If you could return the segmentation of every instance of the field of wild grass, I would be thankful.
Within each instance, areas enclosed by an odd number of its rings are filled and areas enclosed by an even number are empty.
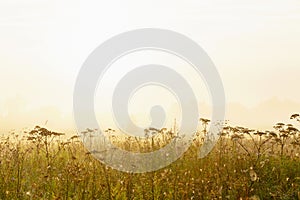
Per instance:
[[[11,133],[9,137],[3,137],[0,141],[0,199],[113,199],[288,199],[300,199],[300,133],[297,127],[300,121],[299,114],[291,116],[295,125],[279,123],[275,125],[273,130],[267,131],[258,131],[243,127],[232,127],[226,123],[220,133],[220,139],[212,152],[206,158],[198,159],[198,152],[203,140],[203,136],[207,133],[206,127],[210,120],[201,119],[203,130],[197,132],[193,144],[184,156],[169,166],[154,172],[140,174],[124,173],[109,168],[102,164],[86,151],[78,137],[74,136],[67,140],[61,138],[61,134],[38,126],[24,133]],[[128,142],[136,143],[135,147],[142,151],[158,148],[177,134],[165,129],[160,130],[152,129],[144,132],[150,136],[141,144],[133,138],[128,137],[125,142],[114,138],[114,142],[129,149]],[[86,138],[93,133],[93,130],[88,129],[82,133]],[[108,135],[114,130],[107,130]]]

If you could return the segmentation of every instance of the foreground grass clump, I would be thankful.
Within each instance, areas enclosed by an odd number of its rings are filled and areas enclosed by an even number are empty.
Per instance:
[[[0,142],[0,199],[300,199],[300,135],[298,129],[290,124],[277,123],[272,131],[258,131],[240,127],[231,127],[226,124],[220,132],[220,138],[214,150],[204,159],[198,159],[199,147],[201,146],[202,138],[207,133],[206,126],[209,121],[201,119],[205,122],[203,130],[198,132],[193,144],[184,156],[169,166],[156,172],[141,174],[124,173],[109,168],[102,164],[84,149],[78,137],[74,136],[67,140],[60,139],[62,134],[50,131],[44,128],[37,126],[23,137],[13,134],[6,138],[2,138]],[[176,137],[176,134],[171,131],[155,129],[157,133],[155,137],[150,137],[140,144],[134,138],[130,138],[131,146],[123,141],[118,144],[125,149],[135,146],[134,152],[140,148],[141,153],[152,147],[156,149],[170,141],[170,137]],[[87,130],[84,134],[92,134],[94,130]],[[292,115],[293,119],[298,119],[299,115]],[[115,143],[119,142],[116,138]]]

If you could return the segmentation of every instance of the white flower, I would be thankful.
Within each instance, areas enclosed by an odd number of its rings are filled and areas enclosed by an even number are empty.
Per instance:
[[[256,181],[258,177],[257,176],[256,172],[255,172],[252,168],[249,172],[251,180],[252,181]]]

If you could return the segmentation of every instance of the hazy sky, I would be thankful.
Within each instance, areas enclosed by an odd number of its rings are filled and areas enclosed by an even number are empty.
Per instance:
[[[202,46],[215,63],[223,80],[227,101],[232,105],[228,111],[230,117],[240,124],[243,120],[237,121],[243,117],[248,119],[258,107],[266,102],[275,107],[268,109],[282,114],[281,118],[288,117],[290,110],[300,111],[299,77],[300,73],[300,1],[254,0],[237,1],[213,0],[208,1],[192,0],[185,1],[173,0],[153,0],[149,1],[131,0],[90,1],[68,0],[0,0],[0,128],[4,130],[15,127],[30,126],[35,123],[43,123],[46,119],[55,128],[72,128],[72,98],[73,88],[77,74],[82,64],[92,50],[104,41],[116,34],[133,29],[150,27],[170,29],[184,34],[192,39]],[[240,109],[251,110],[240,115],[234,111]],[[286,104],[290,106],[284,114],[280,106]]]

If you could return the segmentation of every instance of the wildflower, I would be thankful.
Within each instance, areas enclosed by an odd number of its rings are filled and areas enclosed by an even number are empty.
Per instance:
[[[272,172],[274,172],[276,168],[274,166],[272,169]]]
[[[265,163],[265,161],[261,161],[260,164],[262,169],[264,167]]]
[[[294,119],[300,116],[298,115],[300,114],[293,114],[290,118],[290,119]]]
[[[251,168],[249,172],[250,176],[252,182],[253,180],[253,182],[257,180],[258,177],[257,176],[256,172],[252,169]]]

